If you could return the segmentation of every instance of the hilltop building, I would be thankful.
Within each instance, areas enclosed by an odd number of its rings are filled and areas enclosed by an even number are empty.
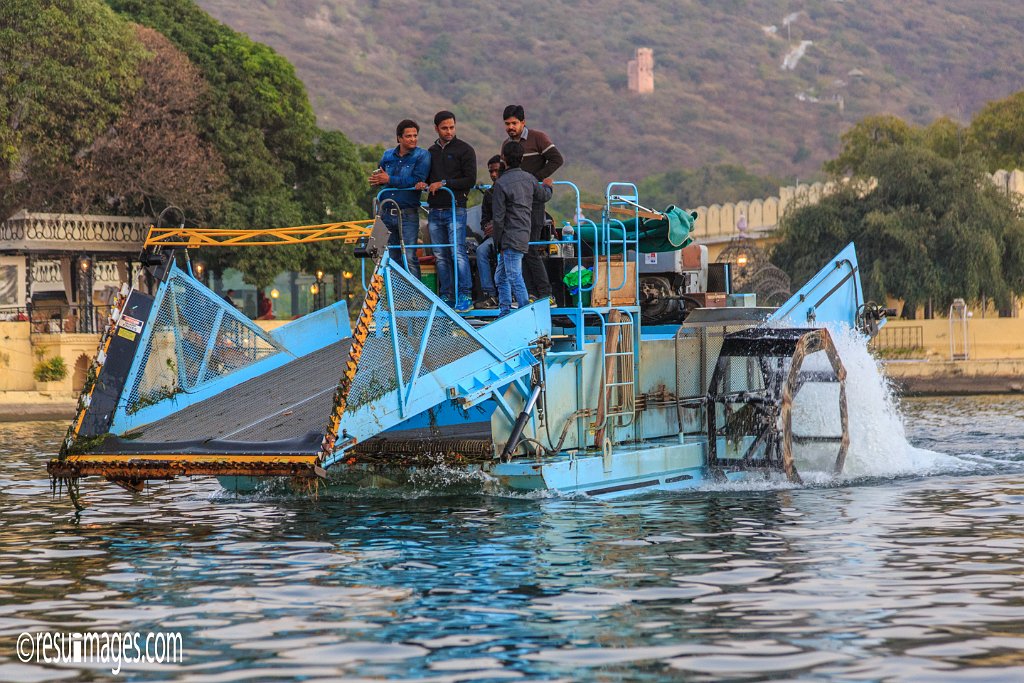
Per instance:
[[[634,59],[628,61],[628,88],[630,92],[641,94],[648,94],[654,91],[653,69],[654,65],[653,52],[652,48],[637,48]]]

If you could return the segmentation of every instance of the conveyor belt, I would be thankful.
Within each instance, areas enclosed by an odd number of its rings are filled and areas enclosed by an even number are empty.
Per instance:
[[[170,453],[203,451],[201,444],[209,442],[212,450],[223,452],[223,443],[232,443],[232,450],[245,449],[243,444],[253,444],[255,453],[304,450],[314,442],[318,447],[332,407],[333,394],[343,370],[351,340],[344,339],[238,385],[162,419],[135,429],[124,435],[124,439],[110,440],[100,448],[111,455],[150,452]]]

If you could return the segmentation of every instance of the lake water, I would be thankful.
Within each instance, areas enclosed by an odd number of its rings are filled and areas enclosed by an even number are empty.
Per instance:
[[[250,498],[223,493],[213,479],[160,483],[135,497],[110,484],[84,482],[85,511],[76,515],[66,497],[53,495],[44,469],[66,426],[60,423],[0,424],[0,680],[109,680],[113,666],[21,663],[14,642],[23,631],[181,633],[183,663],[122,663],[118,677],[127,680],[247,681],[256,679],[477,681],[490,680],[599,680],[1024,681],[1024,398],[1017,396],[904,400],[901,419],[876,381],[852,390],[853,441],[846,479],[811,478],[804,488],[765,482],[705,491],[657,494],[611,501],[489,495],[473,481],[370,494],[323,492],[316,499],[284,489]]]

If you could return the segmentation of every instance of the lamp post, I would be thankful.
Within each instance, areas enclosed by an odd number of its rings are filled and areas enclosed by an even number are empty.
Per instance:
[[[352,294],[350,290],[351,282],[354,274],[350,271],[345,271],[341,274],[344,280],[344,289],[345,295],[347,299],[352,299]]]
[[[92,260],[88,255],[84,255],[79,258],[78,264],[79,274],[79,282],[80,316],[81,332],[94,332],[93,300],[92,302],[94,277]]]
[[[318,269],[315,273],[316,279],[315,283],[310,286],[310,291],[313,296],[313,310],[318,310],[324,307],[325,304],[326,294],[323,278],[324,274],[323,270]]]

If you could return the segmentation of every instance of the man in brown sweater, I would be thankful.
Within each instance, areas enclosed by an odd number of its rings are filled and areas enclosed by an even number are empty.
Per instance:
[[[549,177],[564,164],[564,159],[549,137],[542,131],[527,128],[525,124],[525,111],[522,105],[508,105],[503,112],[504,125],[509,140],[518,142],[523,146],[524,154],[521,167],[523,171],[531,173],[539,182]],[[523,260],[523,269],[527,285],[535,300],[551,297],[551,287],[541,255],[546,251],[546,247],[532,246]],[[534,201],[532,208],[530,242],[540,241],[545,217],[544,202]]]

